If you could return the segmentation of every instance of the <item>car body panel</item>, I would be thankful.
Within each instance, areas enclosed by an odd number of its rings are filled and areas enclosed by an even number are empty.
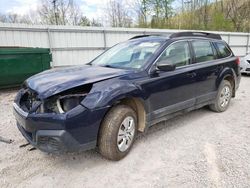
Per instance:
[[[229,76],[234,80],[236,90],[239,87],[240,77],[239,67],[236,62],[236,58],[232,53],[230,57],[200,63],[196,63],[192,55],[190,64],[177,68],[173,71],[163,71],[157,70],[155,62],[162,52],[171,44],[177,41],[192,41],[192,38],[183,37],[179,38],[167,39],[147,62],[142,69],[134,70],[130,70],[87,65],[46,71],[30,78],[25,83],[27,88],[37,93],[37,97],[41,100],[46,100],[49,98],[59,96],[65,91],[72,90],[80,86],[91,84],[91,88],[84,99],[73,109],[63,114],[51,113],[24,112],[20,108],[20,99],[23,94],[24,89],[19,92],[15,100],[14,110],[14,114],[17,120],[18,127],[22,133],[26,135],[26,139],[34,145],[42,150],[46,150],[37,143],[40,138],[46,136],[50,130],[54,132],[51,136],[59,143],[69,142],[65,144],[66,150],[71,150],[69,143],[73,143],[77,145],[76,149],[83,145],[85,149],[95,148],[100,128],[103,119],[110,109],[120,101],[124,99],[137,98],[142,104],[145,111],[145,127],[144,132],[150,126],[160,121],[165,120],[177,114],[199,108],[213,103],[217,94],[218,89],[222,80]],[[214,40],[197,37],[199,39],[212,41]],[[192,45],[190,45],[191,54],[193,55]],[[27,114],[26,118],[21,114]],[[137,40],[146,40],[144,39],[134,39]]]
[[[64,114],[44,113],[43,114],[29,113],[28,116],[24,116],[14,107],[14,115],[16,119],[19,130],[24,134],[26,139],[37,147],[39,148],[41,146],[37,143],[38,139],[37,132],[41,130],[46,131],[58,131],[63,130],[68,136],[73,138],[74,142],[79,146],[75,149],[79,149],[83,145],[89,143],[96,143],[97,135],[99,128],[100,123],[108,108],[104,108],[96,110],[89,110],[81,105],[68,112]],[[74,149],[69,147],[70,148],[64,148],[68,150]]]
[[[145,91],[147,96],[146,103],[148,106],[149,112],[148,117],[148,121],[158,118],[165,115],[172,110],[168,110],[169,106],[177,103],[181,103],[188,100],[193,98],[194,92],[195,78],[191,78],[186,71],[185,67],[184,69],[180,69],[172,72],[160,72],[151,78],[140,81],[141,88]],[[184,105],[191,106],[195,101],[189,101],[190,103]]]
[[[33,76],[26,80],[25,83],[29,88],[37,92],[40,99],[44,99],[69,89],[86,84],[92,83],[100,81],[128,73],[130,72],[129,70],[119,69],[115,69],[97,66],[84,65],[82,66],[77,66],[65,68],[58,68],[46,71]]]
[[[249,55],[244,56],[246,57],[241,58],[240,65],[241,69],[241,73],[243,73],[250,74],[250,53],[247,54]]]
[[[111,106],[115,103],[114,102],[127,97],[139,97],[144,99],[147,97],[138,84],[135,84],[139,81],[137,80],[147,79],[148,77],[147,73],[144,71],[138,71],[140,72],[135,72],[130,74],[121,76],[103,81],[104,82],[99,82],[94,84],[91,90],[84,100],[83,100],[81,104],[90,109],[94,109],[99,108],[106,106]]]

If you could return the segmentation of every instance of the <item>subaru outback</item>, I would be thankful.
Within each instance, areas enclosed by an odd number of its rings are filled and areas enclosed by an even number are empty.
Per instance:
[[[111,160],[120,160],[130,151],[138,132],[145,133],[149,127],[177,115],[206,106],[216,112],[223,112],[228,108],[231,98],[235,96],[240,80],[239,58],[235,57],[229,46],[222,40],[220,35],[216,34],[200,32],[181,32],[166,36],[148,35],[136,36],[127,41],[117,44],[100,55],[86,65],[48,70],[31,77],[24,82],[14,101],[14,114],[17,121],[17,127],[30,144],[43,151],[53,153],[70,152],[97,148],[104,157]]]

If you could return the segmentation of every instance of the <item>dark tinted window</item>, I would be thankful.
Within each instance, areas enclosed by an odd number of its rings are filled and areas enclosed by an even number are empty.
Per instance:
[[[176,65],[176,67],[185,66],[183,65],[188,65],[190,61],[190,55],[188,42],[184,42],[184,41],[182,42],[178,42],[174,43],[167,47],[160,57],[157,62],[165,61],[172,64]]]
[[[192,43],[194,50],[196,61],[197,63],[202,62],[209,61],[215,59],[214,56],[213,50],[211,45],[209,41],[200,41],[196,40],[198,41],[193,41]]]
[[[217,47],[219,53],[219,57],[222,58],[223,58],[227,57],[231,55],[231,52],[226,45],[226,44],[220,42],[216,42],[215,44]]]

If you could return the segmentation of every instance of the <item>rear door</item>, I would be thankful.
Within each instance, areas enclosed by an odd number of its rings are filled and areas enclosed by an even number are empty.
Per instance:
[[[212,43],[209,40],[195,39],[191,41],[191,43],[194,59],[194,69],[196,76],[196,104],[205,103],[215,98],[216,94],[216,82],[217,76],[220,71],[220,66],[217,61],[217,55],[216,50]]]

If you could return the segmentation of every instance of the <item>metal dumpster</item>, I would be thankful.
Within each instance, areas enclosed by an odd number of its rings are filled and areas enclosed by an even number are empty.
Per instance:
[[[37,73],[41,72],[50,68],[50,62],[52,61],[52,57],[49,49],[41,48],[30,48],[0,47],[0,88],[5,88],[19,85],[25,80],[29,77]]]

